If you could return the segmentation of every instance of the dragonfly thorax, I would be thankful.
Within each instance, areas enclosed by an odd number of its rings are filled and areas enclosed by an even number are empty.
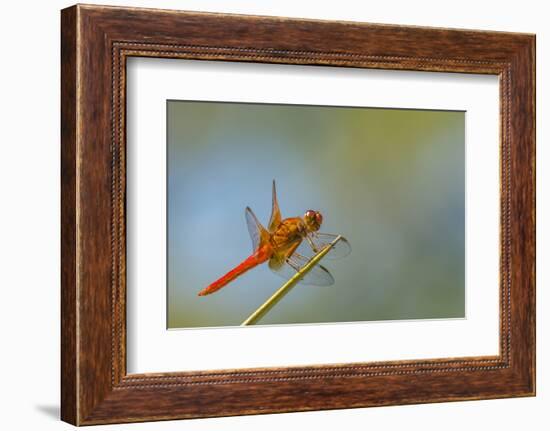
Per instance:
[[[307,227],[300,217],[286,218],[279,224],[272,234],[271,240],[272,244],[275,248],[289,246],[305,237],[307,234]]]

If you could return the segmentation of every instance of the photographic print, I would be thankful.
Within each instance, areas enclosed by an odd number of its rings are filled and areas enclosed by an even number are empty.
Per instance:
[[[167,104],[168,314],[168,328],[241,326],[258,307],[268,307],[249,324],[298,324],[465,317],[465,112],[455,111],[168,100]],[[291,280],[284,297],[270,302],[270,297]]]

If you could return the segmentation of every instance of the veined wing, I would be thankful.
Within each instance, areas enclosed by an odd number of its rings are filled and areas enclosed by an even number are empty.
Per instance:
[[[280,210],[277,199],[276,190],[275,180],[273,180],[272,187],[272,210],[270,219],[268,227],[269,232],[273,232],[281,224],[282,218]]]
[[[317,253],[325,247],[330,245],[337,237],[339,235],[315,232],[310,232],[301,243],[296,251],[303,256],[310,257]],[[351,245],[343,236],[336,244],[332,246],[332,250],[324,257],[327,259],[338,259],[346,256],[351,253]]]
[[[317,264],[298,282],[305,285],[324,286],[329,286],[334,284],[334,278],[324,266]],[[304,256],[294,252],[280,268],[275,269],[270,266],[271,269],[274,273],[287,280],[293,276],[304,266],[309,262],[309,259]]]
[[[259,221],[253,212],[250,207],[246,207],[245,214],[248,230],[252,241],[253,251],[256,251],[263,242],[269,241],[270,235],[269,233],[263,226]]]

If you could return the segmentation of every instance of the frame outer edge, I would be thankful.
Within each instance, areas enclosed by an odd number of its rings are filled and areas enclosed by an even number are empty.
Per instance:
[[[531,215],[530,220],[532,228],[532,243],[530,249],[531,254],[530,257],[531,261],[530,274],[532,278],[528,293],[530,302],[529,332],[531,347],[529,350],[530,357],[529,366],[529,375],[530,379],[529,392],[529,396],[536,396],[536,307],[536,35],[532,35],[528,40],[527,56],[530,74],[526,77],[530,92],[527,102],[530,106],[531,111],[530,122],[527,126],[529,131],[529,143],[531,148],[530,169],[528,179],[532,182],[531,186],[532,188],[529,198],[531,206]]]
[[[61,11],[61,120],[60,128],[61,142],[61,302],[61,368],[60,372],[61,386],[60,419],[74,425],[79,425],[78,356],[78,340],[77,255],[77,215],[78,211],[77,168],[77,146],[78,58],[78,6],[72,6]]]
[[[535,396],[536,368],[535,300],[536,230],[535,201],[536,197],[535,180],[535,68],[535,36],[527,36],[517,48],[511,59],[511,110],[510,139],[512,139],[511,152],[511,185],[512,189],[511,202],[511,266],[510,275],[512,287],[512,342],[514,346],[511,351],[511,361],[515,376],[515,383],[522,396]]]
[[[534,242],[533,247],[533,265],[532,272],[533,282],[532,301],[533,313],[531,321],[532,331],[531,335],[533,344],[532,359],[532,368],[531,372],[532,380],[532,396],[536,396],[537,389],[536,376],[537,372],[536,355],[536,270],[536,184],[536,114],[536,35],[533,34],[530,45],[530,57],[532,61],[531,79],[533,84],[531,99],[532,109],[532,134],[533,152],[531,164],[532,166],[533,191],[532,198],[533,207],[532,211],[533,231]]]

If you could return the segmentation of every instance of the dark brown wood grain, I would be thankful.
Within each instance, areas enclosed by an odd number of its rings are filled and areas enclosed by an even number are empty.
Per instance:
[[[76,57],[76,8],[72,8],[65,11],[62,15],[61,38],[61,142],[61,252],[62,257],[61,276],[61,312],[62,316],[61,327],[61,417],[72,423],[77,423],[77,408],[76,377],[77,373],[76,354],[77,339],[76,332],[76,310],[77,306],[76,295]]]
[[[61,419],[76,425],[311,410],[535,395],[535,179],[534,104],[535,36],[522,34],[244,16],[78,5],[62,11],[62,114],[62,368]],[[126,177],[125,172],[126,58],[137,56],[370,68],[494,74],[500,76],[501,133],[500,354],[494,357],[469,357],[394,362],[339,364],[335,365],[127,375],[126,370],[125,325],[126,307],[125,212]]]

